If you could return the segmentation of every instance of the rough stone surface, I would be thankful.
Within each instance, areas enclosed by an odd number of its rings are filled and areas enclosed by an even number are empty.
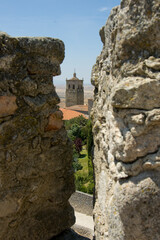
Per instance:
[[[73,207],[75,211],[81,213],[91,216],[93,216],[93,195],[85,193],[78,191],[76,191],[76,192],[72,194],[71,198],[69,200],[70,203]]]
[[[17,108],[18,108],[16,102],[16,97],[14,96],[0,96],[0,117],[4,117],[8,116],[13,115]]]
[[[46,128],[46,131],[55,130],[61,129],[63,126],[63,122],[62,117],[63,119],[63,113],[61,111],[57,111],[53,113],[49,116],[48,124]]]
[[[92,112],[94,139],[95,148],[94,153],[94,161],[96,184],[96,199],[94,211],[95,227],[95,239],[100,240],[160,240],[160,167],[160,26],[160,2],[157,0],[122,0],[120,6],[116,7],[112,10],[105,26],[100,30],[100,34],[103,45],[103,49],[94,66],[92,72],[92,82],[95,87],[94,105]]]
[[[72,167],[72,156],[71,145],[63,125],[61,112],[56,104],[59,103],[59,98],[56,93],[52,81],[52,77],[60,73],[60,65],[64,57],[64,45],[62,41],[50,38],[13,38],[4,33],[0,32],[0,190],[0,239],[13,240],[47,240],[72,226],[75,222],[73,210],[68,201],[74,190],[74,183]]]

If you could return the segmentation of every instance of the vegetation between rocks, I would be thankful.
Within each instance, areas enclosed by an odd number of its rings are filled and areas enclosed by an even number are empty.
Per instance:
[[[65,121],[66,131],[67,129],[68,136],[73,142],[73,166],[75,173],[75,180],[76,190],[77,190],[91,194],[93,194],[94,184],[93,174],[92,155],[93,140],[92,131],[92,125],[91,120],[86,119],[82,116],[69,120]]]

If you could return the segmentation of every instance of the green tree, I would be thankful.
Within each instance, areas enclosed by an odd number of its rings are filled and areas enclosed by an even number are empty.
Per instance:
[[[92,157],[93,141],[92,127],[92,123],[91,120],[89,120],[87,126],[88,130],[87,143],[88,160],[88,172],[89,178],[90,176],[92,180],[93,178],[93,166],[92,159],[93,161]],[[93,185],[92,183],[91,187]]]
[[[77,190],[92,194],[94,190],[93,168],[92,161],[93,136],[92,135],[92,124],[91,120],[86,119],[82,116],[75,118],[65,121],[65,125],[68,133],[69,138],[73,141],[73,167],[75,171],[75,180],[76,188]],[[81,154],[80,154],[82,149],[82,145],[86,145],[83,149],[83,153],[84,153],[85,150],[85,154]],[[85,162],[84,160],[85,157]]]
[[[73,166],[75,172],[81,170],[82,168],[82,166],[79,161],[78,156],[74,156],[73,161],[72,167]]]
[[[74,142],[75,148],[78,154],[80,155],[80,153],[82,150],[82,142],[81,138],[76,138]]]
[[[66,130],[70,130],[72,125],[75,124],[76,124],[81,128],[84,126],[86,126],[88,120],[81,115],[81,116],[75,118],[69,119],[71,120],[66,120],[65,122],[65,126]]]
[[[92,123],[91,120],[88,120],[87,127],[88,130],[87,135],[87,145],[88,157],[91,157],[92,155],[93,141],[92,127]]]
[[[75,123],[73,125],[72,123],[70,130],[68,130],[68,137],[73,141],[75,141],[75,139],[81,136],[81,130],[79,125]]]

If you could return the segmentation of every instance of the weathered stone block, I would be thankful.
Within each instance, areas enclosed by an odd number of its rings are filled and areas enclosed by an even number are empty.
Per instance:
[[[16,103],[16,97],[14,96],[0,96],[0,117],[5,117],[11,115],[13,115],[16,110],[18,107]]]
[[[72,149],[71,144],[63,127],[62,114],[57,105],[59,98],[56,93],[52,81],[53,75],[60,74],[60,64],[63,60],[64,56],[64,46],[63,42],[57,39],[47,38],[13,38],[4,33],[0,33],[0,239],[33,240],[47,240],[69,228],[75,223],[74,212],[68,201],[74,190],[74,180],[72,168]]]
[[[51,114],[49,117],[48,124],[46,128],[46,131],[54,130],[58,130],[62,128],[63,126],[63,119],[62,121],[63,115],[61,111],[56,111],[56,112]]]
[[[98,240],[160,240],[160,211],[157,210],[160,208],[160,120],[160,90],[159,86],[160,82],[160,16],[160,2],[156,0],[122,0],[120,6],[116,7],[112,10],[105,26],[100,30],[100,34],[103,44],[103,49],[92,71],[92,82],[95,87],[95,95],[94,104],[92,112],[94,140],[95,147],[94,152],[95,177],[96,181],[96,199],[94,211],[95,227],[95,238]]]

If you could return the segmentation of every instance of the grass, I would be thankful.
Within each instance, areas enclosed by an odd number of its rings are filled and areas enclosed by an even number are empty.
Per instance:
[[[93,193],[93,191],[92,190],[94,185],[93,180],[89,175],[88,164],[88,156],[86,148],[86,146],[83,146],[83,148],[80,154],[80,156],[78,160],[82,167],[82,169],[77,171],[78,172],[75,172],[76,189],[83,192],[89,193]]]
[[[79,162],[82,166],[82,169],[76,172],[77,176],[82,176],[87,177],[88,175],[88,157],[87,153],[86,146],[83,146],[83,149],[80,154],[81,154],[79,158],[78,157]]]

